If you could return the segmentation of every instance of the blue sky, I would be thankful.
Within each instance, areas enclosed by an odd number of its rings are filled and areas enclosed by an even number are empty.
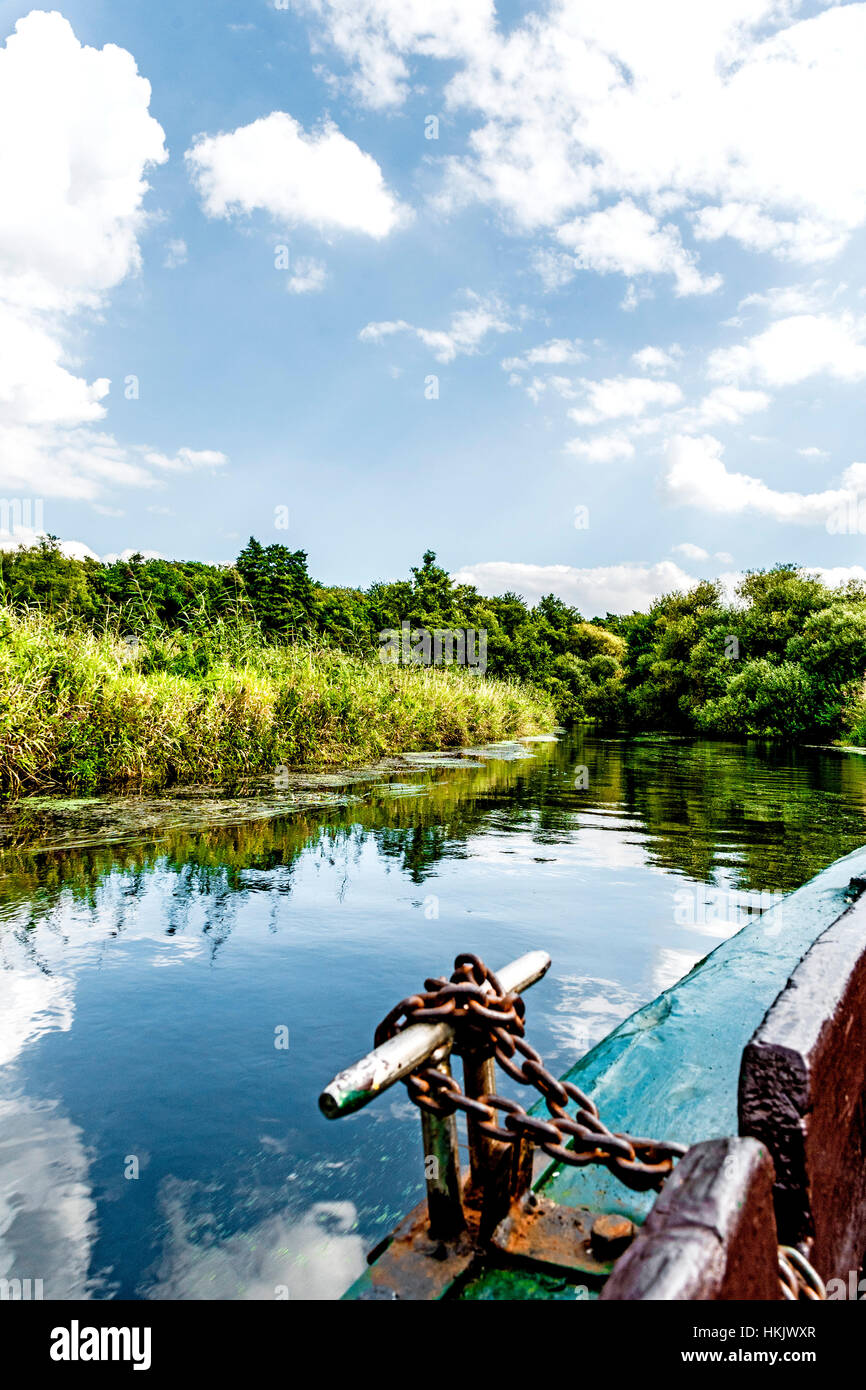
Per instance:
[[[626,608],[698,578],[792,559],[841,579],[861,571],[862,538],[852,521],[866,488],[862,398],[866,369],[864,87],[866,4],[799,4],[792,0],[573,0],[553,5],[457,0],[250,0],[246,3],[66,3],[58,14],[0,0],[0,396],[0,495],[42,501],[44,528],[101,556],[135,550],[228,563],[250,534],[307,549],[314,576],[342,584],[400,576],[431,546],[448,568],[491,592],[559,593],[589,612]]]

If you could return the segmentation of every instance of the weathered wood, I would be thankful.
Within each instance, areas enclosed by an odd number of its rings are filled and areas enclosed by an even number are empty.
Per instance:
[[[776,1171],[775,1204],[780,1237],[785,1244],[804,1245],[814,1266],[825,1280],[860,1268],[866,1243],[866,933],[866,899],[859,900],[817,939],[795,970],[743,1052],[739,1089],[739,1132],[761,1139],[772,1155]]]
[[[643,1300],[780,1300],[777,1260],[777,1241],[772,1199],[773,1167],[765,1148],[754,1140],[730,1138],[705,1141],[690,1148],[661,1192],[634,1242],[618,1261],[600,1296],[602,1300],[634,1301]]]

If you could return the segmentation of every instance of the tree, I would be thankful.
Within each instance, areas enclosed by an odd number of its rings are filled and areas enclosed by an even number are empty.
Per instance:
[[[429,627],[449,625],[454,619],[453,591],[450,577],[445,569],[435,563],[436,555],[431,549],[423,553],[421,567],[411,567],[413,578],[413,611],[419,621]]]
[[[99,567],[93,560],[80,561],[66,556],[61,551],[58,537],[49,535],[43,537],[33,546],[0,552],[0,598],[19,608],[36,607],[52,616],[67,619],[87,619],[93,614],[95,606],[90,581],[91,573]]]
[[[723,696],[706,704],[696,711],[696,721],[699,728],[711,731],[769,738],[798,738],[825,727],[831,712],[822,707],[820,694],[808,673],[796,663],[786,662],[775,665],[766,658],[759,658],[746,664],[731,679]]]
[[[810,574],[793,564],[785,563],[766,571],[761,570],[748,573],[738,587],[737,594],[744,606],[742,628],[744,649],[750,659],[765,656],[783,661],[788,641],[801,631],[810,615],[827,606],[829,597],[827,589],[816,575]]]
[[[307,570],[307,553],[301,550],[293,551],[280,544],[262,545],[251,536],[247,545],[238,556],[235,567],[243,580],[246,595],[256,619],[265,635],[282,637],[305,633],[311,629],[315,611],[314,589]]]

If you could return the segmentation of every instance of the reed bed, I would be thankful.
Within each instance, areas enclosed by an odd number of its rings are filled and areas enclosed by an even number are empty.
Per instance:
[[[133,644],[114,633],[65,628],[40,613],[0,609],[0,789],[9,794],[55,788],[83,791],[117,788],[152,790],[173,785],[236,780],[272,774],[281,766],[350,765],[409,750],[436,750],[549,730],[556,720],[548,695],[516,682],[484,677],[460,668],[393,667],[325,647],[264,645],[250,629],[174,635],[156,631]]]

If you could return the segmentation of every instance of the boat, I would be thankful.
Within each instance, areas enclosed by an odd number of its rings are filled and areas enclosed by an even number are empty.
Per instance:
[[[523,1017],[523,995],[551,964],[539,950],[484,976],[462,956],[452,978],[427,981],[433,990],[403,1002],[371,1053],[333,1079],[318,1100],[324,1115],[336,1120],[374,1101],[399,1081],[408,1079],[412,1097],[447,1097],[421,1111],[427,1197],[372,1251],[367,1269],[344,1299],[519,1299],[764,1301],[866,1298],[866,1280],[861,1278],[866,1229],[866,857],[866,846],[840,859],[731,935],[674,985],[617,1026],[556,1083],[552,1078],[522,1121],[520,1107],[495,1095],[494,1048],[479,1017],[469,1035],[448,1011],[471,997],[478,1015]],[[461,1173],[455,1113],[441,1113],[455,1094],[468,1117],[469,1172]],[[450,1072],[451,1051],[463,1055],[463,1091]],[[578,1097],[574,1113],[560,1105],[564,1093]],[[423,1010],[428,1001],[440,1001],[431,1020]]]

